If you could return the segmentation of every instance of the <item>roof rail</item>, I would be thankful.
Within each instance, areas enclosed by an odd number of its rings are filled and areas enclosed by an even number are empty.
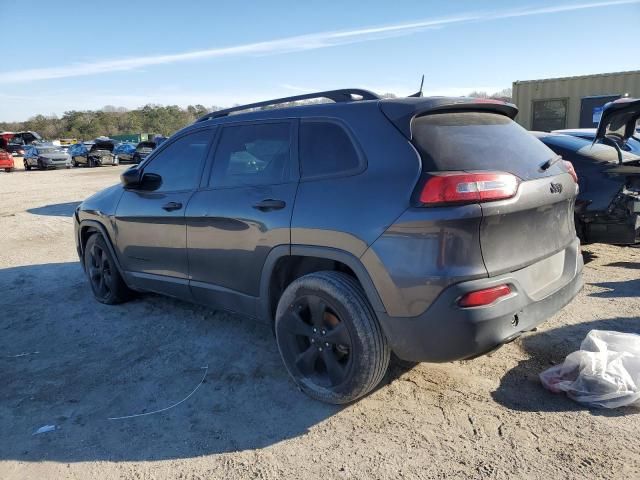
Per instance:
[[[276,99],[238,106],[222,110],[211,112],[197,119],[195,123],[227,116],[231,113],[250,109],[309,99],[322,98],[326,98],[332,100],[337,103],[340,102],[349,102],[359,100],[377,100],[382,98],[370,91],[362,89],[341,89],[335,90],[312,93],[293,96]]]

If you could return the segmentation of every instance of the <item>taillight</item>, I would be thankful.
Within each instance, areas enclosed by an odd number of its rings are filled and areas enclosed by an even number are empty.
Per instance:
[[[461,297],[458,301],[458,306],[465,308],[483,306],[489,305],[501,298],[511,294],[511,289],[507,284],[498,286],[472,292],[468,293]]]
[[[474,173],[457,172],[453,173],[436,173],[427,180],[422,189],[419,199],[422,204],[428,205],[452,203],[473,203],[500,200],[511,198],[517,193],[519,182],[518,178],[512,174],[501,172],[482,172]]]
[[[563,159],[563,163],[568,172],[576,183],[578,183],[578,177],[573,165],[570,161],[564,160]]]

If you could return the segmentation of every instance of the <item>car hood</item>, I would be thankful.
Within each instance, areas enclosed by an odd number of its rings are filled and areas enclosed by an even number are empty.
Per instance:
[[[601,140],[609,135],[620,137],[625,142],[635,134],[636,123],[640,117],[640,99],[628,98],[621,98],[608,103],[604,106],[600,122],[599,122],[594,140],[594,143]]]
[[[47,158],[53,160],[64,160],[69,158],[69,154],[62,152],[46,152],[48,153],[43,153],[38,155],[43,158]]]

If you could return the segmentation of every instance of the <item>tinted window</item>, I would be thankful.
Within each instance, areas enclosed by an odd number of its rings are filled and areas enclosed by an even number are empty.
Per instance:
[[[549,100],[533,101],[533,116],[532,129],[540,131],[550,131],[565,128],[566,124],[567,105],[567,101],[563,99],[561,100]]]
[[[282,183],[287,177],[291,146],[290,123],[266,123],[259,124],[236,126],[230,126],[223,128],[216,151],[212,170],[209,185],[213,187],[226,187],[246,185],[262,185]]]
[[[322,175],[351,172],[358,170],[360,166],[360,160],[356,150],[349,136],[340,125],[330,122],[313,121],[300,123],[300,156],[301,168],[303,177],[312,177]]]
[[[509,172],[525,180],[550,175],[556,175],[562,172],[559,162],[544,172],[540,172],[540,165],[556,155],[550,149],[520,126],[507,117],[499,114],[484,112],[458,112],[426,115],[415,119],[412,124],[414,143],[422,158],[424,171],[469,170],[491,170]]]
[[[211,136],[211,130],[201,130],[182,137],[170,144],[144,167],[144,173],[153,173],[162,176],[162,184],[157,191],[174,191],[194,189],[198,184],[202,164]]]

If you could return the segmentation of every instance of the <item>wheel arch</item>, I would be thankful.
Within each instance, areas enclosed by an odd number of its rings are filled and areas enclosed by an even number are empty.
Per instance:
[[[260,319],[273,324],[275,311],[279,296],[274,297],[298,276],[291,275],[283,289],[277,282],[280,268],[293,262],[303,261],[307,267],[302,267],[301,274],[311,273],[315,271],[336,269],[351,274],[361,285],[367,298],[376,312],[385,312],[385,308],[369,274],[360,260],[355,256],[343,250],[327,247],[304,245],[281,245],[272,249],[268,255],[262,270],[260,284],[260,295],[257,308],[257,314]],[[320,268],[324,265],[334,267]]]
[[[95,233],[101,234],[105,242],[120,274],[125,279],[124,273],[117,256],[114,246],[105,226],[96,220],[84,220],[80,222],[79,233],[79,242],[81,257],[83,260],[86,243],[91,235]],[[81,263],[84,270],[84,260]]]

